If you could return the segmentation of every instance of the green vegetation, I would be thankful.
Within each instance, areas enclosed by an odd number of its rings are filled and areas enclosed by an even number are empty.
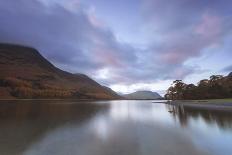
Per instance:
[[[208,79],[204,79],[199,82],[196,87],[194,84],[186,84],[181,80],[175,80],[172,85],[167,91],[167,93],[165,96],[166,99],[173,100],[198,100],[213,99],[217,99],[232,98],[232,76],[227,76],[223,77],[222,75],[212,75],[208,81]]]

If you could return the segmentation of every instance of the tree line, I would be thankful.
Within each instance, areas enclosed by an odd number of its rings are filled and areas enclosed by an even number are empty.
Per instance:
[[[173,83],[168,89],[166,94],[165,95],[165,99],[172,100],[189,100],[208,99],[217,99],[228,98],[232,98],[232,77],[230,73],[228,76],[217,75],[213,75],[208,79],[204,79],[198,82],[197,85],[191,84],[186,84],[181,80],[177,80],[173,81]]]

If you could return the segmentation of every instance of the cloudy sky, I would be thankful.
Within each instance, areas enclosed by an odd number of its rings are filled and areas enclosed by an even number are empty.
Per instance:
[[[0,0],[0,42],[21,44],[34,47],[40,51],[40,53],[58,67],[73,73],[82,73],[86,74],[100,83],[110,87],[117,92],[128,93],[137,90],[142,90],[146,89],[161,92],[169,87],[173,80],[177,79],[181,79],[188,83],[196,83],[199,79],[207,78],[213,74],[220,74],[225,75],[232,70],[232,1],[230,0],[112,0]]]

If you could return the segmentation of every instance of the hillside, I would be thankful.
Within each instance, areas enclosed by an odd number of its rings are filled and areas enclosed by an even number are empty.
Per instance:
[[[162,98],[158,93],[150,91],[136,91],[136,92],[129,94],[123,95],[123,97],[125,97],[127,99],[142,100],[149,100],[156,99],[160,99]]]
[[[65,98],[98,99],[116,99],[120,97],[109,88],[102,86],[87,76],[83,74],[74,74],[60,70],[43,57],[36,49],[31,48],[17,45],[5,44],[0,44],[0,99],[7,98]]]
[[[232,77],[232,73],[231,71],[228,75],[228,77]]]

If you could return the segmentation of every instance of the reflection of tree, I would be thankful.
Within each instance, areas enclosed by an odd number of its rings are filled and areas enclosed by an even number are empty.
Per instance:
[[[168,105],[167,107],[169,112],[175,117],[173,118],[177,118],[179,121],[182,127],[183,125],[183,127],[187,126],[188,122],[188,120],[187,116],[185,112],[185,110],[183,106],[178,106]]]
[[[202,109],[188,106],[178,105],[167,105],[167,108],[170,112],[171,110],[172,115],[176,120],[177,118],[182,126],[186,126],[191,118],[193,119],[202,118],[206,123],[211,124],[215,124],[219,127],[225,129],[232,129],[232,111],[220,110]]]
[[[1,142],[0,148],[0,152],[4,152],[7,154],[20,154],[32,144],[38,140],[42,136],[47,132],[59,127],[66,125],[76,125],[84,122],[100,111],[107,109],[108,105],[105,104],[100,106],[100,105],[88,103],[84,103],[72,101],[38,101],[1,101],[0,112],[0,136]],[[74,105],[69,103],[74,102]]]

